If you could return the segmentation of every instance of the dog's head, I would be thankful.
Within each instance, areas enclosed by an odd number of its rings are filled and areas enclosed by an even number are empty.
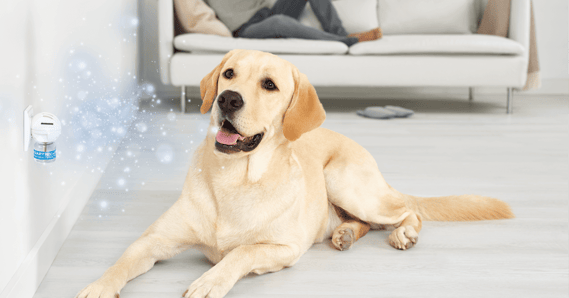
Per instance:
[[[325,118],[325,112],[319,100],[315,90],[304,74],[300,73],[294,65],[274,55],[258,51],[246,50],[232,50],[224,56],[220,64],[202,79],[200,86],[202,101],[201,112],[205,113],[212,108],[211,123],[215,128],[215,149],[226,154],[237,153],[245,154],[271,141],[287,140],[292,141],[297,139],[303,134],[320,126]]]

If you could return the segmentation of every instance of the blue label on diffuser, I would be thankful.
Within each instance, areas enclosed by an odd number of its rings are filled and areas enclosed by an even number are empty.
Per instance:
[[[37,160],[51,160],[56,158],[56,150],[50,151],[47,152],[34,150],[34,158]]]

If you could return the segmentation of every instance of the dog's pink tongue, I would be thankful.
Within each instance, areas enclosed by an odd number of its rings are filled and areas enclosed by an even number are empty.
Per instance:
[[[237,141],[241,136],[238,134],[227,133],[220,130],[217,133],[216,138],[217,142],[227,145],[235,145]]]

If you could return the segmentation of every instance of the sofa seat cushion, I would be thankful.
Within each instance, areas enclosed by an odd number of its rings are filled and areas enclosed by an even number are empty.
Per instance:
[[[257,50],[279,54],[285,53],[292,54],[346,54],[349,48],[344,43],[336,41],[307,40],[303,39],[282,38],[276,39],[257,39],[241,38],[225,37],[214,35],[191,33],[175,36],[174,43],[175,48],[181,51],[189,51],[210,52],[225,53],[234,49],[244,49]]]
[[[521,55],[524,51],[523,45],[513,40],[497,36],[476,34],[460,35],[451,35],[445,34],[443,35],[398,35],[384,36],[379,40],[357,43],[349,48],[349,53],[353,55],[379,55],[402,54],[471,54],[494,55]]]

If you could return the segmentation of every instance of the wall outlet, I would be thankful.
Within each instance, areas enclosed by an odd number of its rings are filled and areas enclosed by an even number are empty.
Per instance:
[[[23,115],[23,146],[24,151],[28,151],[29,146],[32,135],[31,132],[31,122],[33,115],[33,107],[30,105],[24,110]]]

